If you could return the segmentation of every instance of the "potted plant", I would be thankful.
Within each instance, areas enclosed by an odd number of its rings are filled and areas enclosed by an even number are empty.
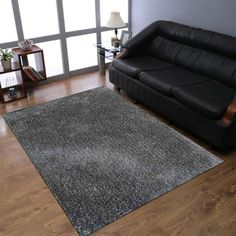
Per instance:
[[[4,69],[7,70],[11,69],[11,60],[13,57],[13,55],[11,51],[8,50],[10,49],[4,49],[0,48],[0,55],[1,63]]]

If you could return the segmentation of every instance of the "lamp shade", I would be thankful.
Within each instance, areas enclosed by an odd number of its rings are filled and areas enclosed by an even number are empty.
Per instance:
[[[126,25],[124,21],[122,19],[120,15],[120,12],[117,12],[113,11],[113,13],[112,11],[109,19],[106,25],[106,27],[113,28],[124,27]]]

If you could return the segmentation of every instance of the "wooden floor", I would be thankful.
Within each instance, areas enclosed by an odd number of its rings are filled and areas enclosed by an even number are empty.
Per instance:
[[[29,97],[25,99],[20,100],[6,104],[0,104],[0,236],[44,236],[62,235],[67,236],[78,235],[72,226],[61,208],[57,203],[53,196],[5,122],[2,116],[5,113],[37,104],[100,86],[106,86],[113,89],[113,86],[108,82],[107,78],[101,76],[97,73],[91,73],[65,80],[37,86],[29,91]],[[219,166],[209,171],[168,193],[111,224],[94,233],[95,236],[167,236],[172,235],[191,236],[195,235],[208,236],[212,235],[225,236],[236,236],[236,150],[228,153],[221,153],[215,150],[210,149],[207,145],[196,139],[194,140],[224,160],[225,162]],[[177,128],[181,132],[185,134],[185,132]],[[126,97],[124,92],[122,96]]]

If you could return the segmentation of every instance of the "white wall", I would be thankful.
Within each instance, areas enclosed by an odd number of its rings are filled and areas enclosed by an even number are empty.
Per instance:
[[[132,6],[131,10],[132,18],[132,28],[133,34],[135,34],[152,22],[158,20],[168,20],[177,22],[192,26],[227,34],[236,37],[236,0],[132,0]]]

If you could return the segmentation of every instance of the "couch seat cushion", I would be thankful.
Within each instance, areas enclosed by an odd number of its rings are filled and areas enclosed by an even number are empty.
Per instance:
[[[142,71],[155,70],[163,69],[164,68],[168,68],[174,66],[173,64],[163,61],[157,59],[151,56],[141,56],[143,57],[139,57],[120,59],[116,60],[113,62],[113,66],[120,71],[125,73],[133,77],[137,78],[139,73]]]
[[[148,86],[157,91],[167,95],[172,96],[172,91],[174,87],[179,86],[184,86],[197,83],[211,80],[210,78],[195,73],[180,67],[175,67],[169,68],[164,70],[156,71],[141,72],[139,76],[139,80],[144,84]]]
[[[221,119],[224,114],[228,106],[232,101],[235,95],[235,90],[220,83],[214,80],[210,81],[193,85],[186,86],[182,87],[177,87],[173,89],[173,94],[176,99],[190,108],[200,113],[209,118],[214,119]]]

